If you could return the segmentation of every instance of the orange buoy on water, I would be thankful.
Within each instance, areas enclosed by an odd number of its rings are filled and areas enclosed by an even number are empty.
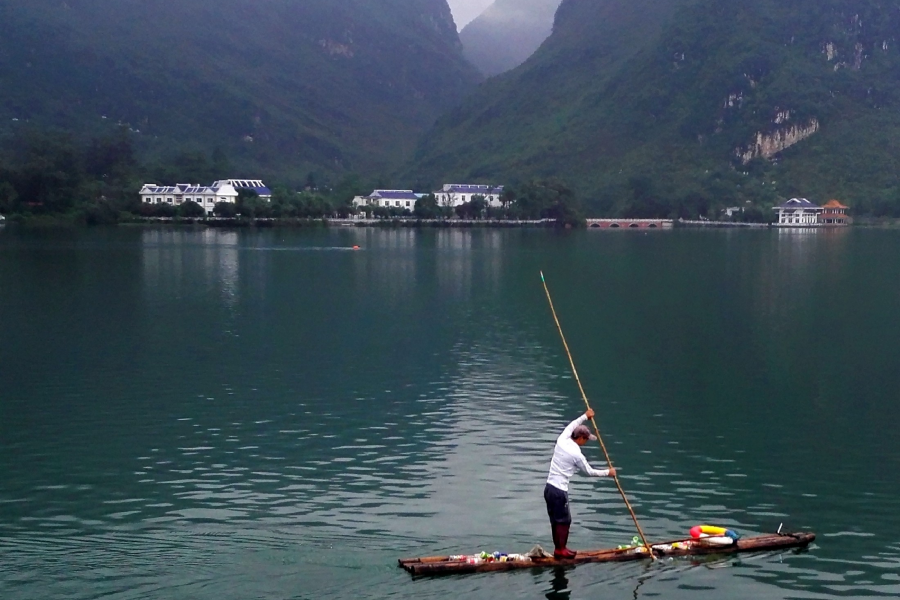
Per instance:
[[[351,248],[354,250],[359,250],[361,246],[355,245]]]

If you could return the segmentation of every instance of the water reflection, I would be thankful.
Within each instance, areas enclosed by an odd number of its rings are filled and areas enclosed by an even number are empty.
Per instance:
[[[412,291],[416,284],[418,275],[417,268],[420,253],[414,251],[420,234],[418,229],[410,228],[395,228],[376,231],[370,228],[362,228],[363,234],[354,235],[354,240],[364,249],[354,261],[358,294],[371,298],[374,303],[382,305],[384,310],[394,310],[408,303],[413,296]]]
[[[897,479],[884,475],[900,462],[895,408],[898,275],[896,241],[888,235],[861,240],[851,236],[674,232],[665,236],[546,236],[503,231],[422,230],[242,231],[147,229],[83,234],[97,237],[0,256],[0,307],[6,315],[1,381],[0,582],[5,598],[171,598],[299,597],[508,597],[825,598],[898,594]],[[581,374],[633,506],[651,539],[674,539],[707,519],[753,534],[784,522],[821,532],[813,551],[646,564],[588,565],[574,569],[413,581],[393,566],[399,555],[527,549],[551,543],[541,493],[555,435],[583,407],[535,276],[538,259],[555,265],[554,292]],[[574,547],[611,547],[632,540],[634,526],[612,484],[580,477],[573,480]],[[598,448],[588,448],[590,461],[600,463]]]
[[[439,285],[444,294],[462,300],[471,298],[473,285],[486,285],[493,288],[500,278],[503,264],[503,241],[505,232],[494,230],[472,230],[451,228],[439,230],[436,235],[436,248],[438,252],[437,271]]]
[[[418,296],[413,290],[437,281],[436,297],[427,300],[434,305],[449,302],[457,305],[471,298],[475,287],[485,290],[496,290],[502,278],[504,266],[503,240],[506,233],[501,231],[446,228],[420,230],[409,228],[374,230],[365,227],[361,232],[353,230],[352,239],[363,249],[354,257],[355,283],[358,294],[370,297],[372,302],[383,304],[386,310],[395,310],[410,306],[410,301]]]
[[[566,575],[567,568],[556,567],[552,569],[551,589],[544,596],[549,600],[568,600],[571,594],[571,590],[569,590],[569,581]]]
[[[239,278],[240,270],[238,232],[207,228],[197,231],[174,229],[150,229],[143,231],[141,235],[145,290],[147,294],[156,295],[182,300],[195,289],[198,282],[203,282],[205,288],[216,290],[223,305],[233,308],[239,301]]]

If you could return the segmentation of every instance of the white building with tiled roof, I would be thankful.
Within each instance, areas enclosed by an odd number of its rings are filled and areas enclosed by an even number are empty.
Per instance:
[[[778,213],[777,226],[814,226],[818,224],[818,216],[823,210],[823,208],[804,198],[793,198],[780,205],[772,208]]]
[[[498,207],[501,206],[501,198],[504,188],[503,186],[493,186],[477,184],[444,184],[441,189],[434,192],[437,203],[442,206],[455,207],[472,201],[475,196],[483,196],[488,206]]]
[[[250,190],[256,192],[262,200],[270,200],[272,195],[271,190],[264,184],[262,180],[236,179],[229,179],[227,180],[220,180],[213,183],[211,187],[218,188],[227,185],[231,185],[237,190]]]
[[[221,181],[211,186],[202,186],[198,184],[190,184],[180,183],[173,186],[160,186],[153,184],[144,184],[140,192],[141,202],[151,204],[168,204],[177,206],[187,201],[193,201],[200,205],[208,214],[212,214],[215,204],[220,202],[235,203],[239,194],[234,186],[226,181]]]
[[[353,200],[353,205],[358,208],[364,206],[379,206],[389,208],[394,208],[414,210],[416,202],[420,196],[411,190],[389,190],[377,189],[367,196],[356,196]]]

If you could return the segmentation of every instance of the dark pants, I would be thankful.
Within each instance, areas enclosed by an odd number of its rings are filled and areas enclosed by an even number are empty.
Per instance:
[[[572,520],[569,508],[568,494],[552,485],[548,483],[545,485],[544,496],[551,525],[567,525],[571,524]]]

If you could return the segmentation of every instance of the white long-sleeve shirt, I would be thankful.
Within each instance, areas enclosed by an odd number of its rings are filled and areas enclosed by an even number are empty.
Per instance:
[[[587,417],[582,415],[568,425],[558,438],[551,462],[547,483],[563,491],[568,491],[569,480],[578,468],[588,476],[604,477],[609,475],[609,469],[597,470],[592,468],[582,453],[580,446],[572,438],[572,434],[575,428],[586,421]]]

